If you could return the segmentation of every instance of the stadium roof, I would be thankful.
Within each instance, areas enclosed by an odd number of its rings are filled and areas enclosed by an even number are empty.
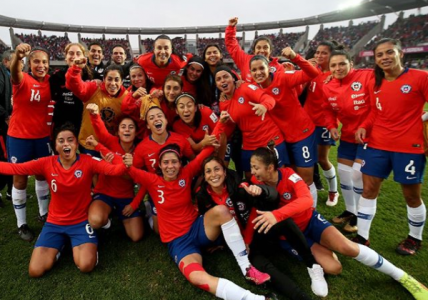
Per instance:
[[[238,24],[237,31],[246,31],[263,30],[304,26],[321,24],[361,18],[380,15],[398,11],[406,10],[428,6],[428,0],[363,0],[359,5],[354,7],[300,19],[284,20],[273,22]],[[215,33],[224,32],[225,25],[194,27],[168,27],[164,28],[132,27],[117,27],[95,26],[78,25],[53,23],[12,18],[6,16],[0,15],[0,26],[38,30],[68,32],[96,33],[103,34],[141,34],[145,35],[154,34],[184,34]]]

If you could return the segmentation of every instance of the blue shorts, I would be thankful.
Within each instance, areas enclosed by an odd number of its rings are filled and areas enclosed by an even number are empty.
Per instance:
[[[112,208],[120,220],[124,221],[123,220],[141,216],[141,211],[138,209],[133,212],[129,217],[122,214],[122,212],[126,205],[130,204],[131,203],[133,199],[131,198],[117,198],[113,197],[103,194],[96,194],[93,196],[93,200],[98,200],[102,201],[108,205]]]
[[[314,243],[320,243],[322,234],[328,227],[332,226],[320,213],[314,210],[311,218],[307,227],[303,233],[305,237],[309,247],[312,247]],[[285,250],[291,254],[291,255],[297,257],[300,261],[301,258],[296,250],[292,248],[290,244],[285,240],[280,240],[280,246]]]
[[[93,157],[101,158],[101,156],[99,152],[94,150],[90,150],[83,147],[84,146],[79,145],[79,150],[80,154],[85,154],[89,155]]]
[[[168,250],[170,255],[173,259],[177,265],[178,265],[181,260],[188,255],[196,253],[201,255],[201,248],[215,245],[220,244],[222,240],[220,235],[215,242],[208,239],[205,232],[204,225],[204,216],[199,216],[192,225],[190,229],[187,233],[180,237],[179,237],[168,243]]]
[[[336,144],[336,142],[331,137],[331,135],[328,129],[324,127],[319,127],[317,126],[315,130],[316,134],[317,141],[318,145],[331,145],[335,146]]]
[[[157,210],[155,205],[150,195],[148,197],[149,206],[150,204],[151,213],[153,216],[157,216]]]
[[[286,165],[290,165],[290,161],[287,150],[286,144],[287,143],[283,142],[275,146],[276,151],[278,156],[278,164],[279,166]],[[255,150],[242,150],[241,155],[241,160],[242,166],[244,171],[247,172],[251,171],[250,159],[254,151]]]
[[[340,158],[349,160],[354,161],[357,159],[361,159],[361,161],[364,157],[363,155],[365,151],[364,147],[365,145],[358,144],[356,143],[352,143],[340,140],[340,144],[339,144],[337,156]]]
[[[399,183],[404,184],[417,184],[422,183],[426,160],[425,155],[423,154],[417,154],[394,152],[376,149],[368,147],[366,148],[362,165],[361,172],[367,175],[386,179],[392,170],[394,173],[394,180]]]
[[[225,162],[229,162],[231,158],[231,154],[233,153],[231,153],[232,149],[231,151],[231,146],[232,146],[230,142],[228,140],[226,147],[225,155],[224,160]]]
[[[48,137],[43,138],[39,139],[23,139],[7,136],[7,147],[8,161],[14,163],[21,163],[48,156],[52,154],[50,143],[50,138]]]
[[[98,244],[98,239],[96,233],[89,224],[87,220],[80,223],[73,225],[57,225],[47,222],[44,225],[35,245],[35,248],[40,247],[56,248],[60,252],[65,244],[67,238],[69,238],[71,242],[71,246],[74,247],[87,243]]]
[[[287,143],[287,147],[289,152],[289,155],[293,163],[298,167],[307,167],[305,168],[311,167],[317,163],[318,159],[318,154],[316,136],[315,130],[311,135],[304,139],[300,141],[293,143]]]

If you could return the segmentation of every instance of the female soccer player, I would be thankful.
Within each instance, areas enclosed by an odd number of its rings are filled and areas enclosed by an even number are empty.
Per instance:
[[[60,127],[67,122],[71,122],[79,132],[82,121],[83,105],[82,101],[73,94],[70,90],[65,87],[66,80],[65,75],[69,67],[70,67],[74,64],[74,60],[85,57],[86,49],[79,43],[70,43],[65,48],[65,60],[68,66],[66,70],[58,70],[49,78],[52,98],[55,102],[55,106],[53,118],[54,130]],[[88,80],[91,76],[91,72],[88,65],[83,68],[82,77],[83,81]]]
[[[193,95],[197,101],[198,104],[202,104],[210,108],[212,104],[212,99],[210,81],[210,70],[207,68],[206,70],[206,65],[201,57],[197,56],[192,56],[194,57],[190,58],[185,68],[184,68],[182,77],[183,83],[183,92],[185,92]]]
[[[84,102],[85,106],[90,103],[94,103],[98,105],[100,112],[102,118],[108,131],[113,134],[117,131],[117,121],[122,114],[121,109],[121,103],[128,93],[122,85],[123,78],[123,74],[121,66],[115,65],[111,65],[105,69],[102,84],[99,86],[97,82],[84,82],[82,79],[82,70],[86,65],[86,58],[74,60],[73,66],[69,68],[66,74],[66,87],[70,90],[80,99]],[[98,156],[98,153],[94,150],[92,146],[86,145],[86,138],[91,135],[95,134],[91,124],[89,112],[84,109],[81,129],[79,134],[80,152]]]
[[[327,127],[331,134],[332,138],[336,141],[340,139],[340,144],[338,150],[338,171],[342,193],[345,201],[346,210],[338,216],[332,219],[332,223],[341,224],[345,223],[344,231],[352,233],[357,232],[357,205],[363,189],[362,175],[360,170],[363,157],[363,145],[359,145],[355,140],[355,133],[359,125],[364,121],[368,114],[370,109],[369,100],[369,90],[370,82],[373,78],[373,71],[368,69],[364,70],[354,70],[352,60],[348,52],[345,51],[338,47],[331,53],[329,65],[333,79],[324,86],[325,101],[323,105]],[[338,119],[342,125],[340,136],[338,130]]]
[[[48,72],[49,68],[49,53],[45,50],[41,48],[36,48],[32,49],[30,45],[26,44],[21,44],[16,47],[15,55],[11,63],[10,69],[13,88],[13,109],[8,130],[7,143],[8,161],[14,163],[20,163],[50,155],[51,149],[49,144],[50,138],[50,127],[47,123],[48,119],[48,105],[51,101],[49,78]],[[26,221],[26,206],[27,196],[26,191],[28,179],[27,175],[16,174],[13,179],[12,200],[16,216],[19,236],[26,241],[32,241],[34,237],[34,233],[29,228]],[[45,222],[48,210],[48,204],[49,187],[46,181],[41,174],[37,174],[35,182],[35,188],[39,206],[39,220]],[[21,61],[28,55],[31,75],[21,71],[23,67]]]
[[[143,237],[143,223],[141,213],[137,208],[131,215],[124,215],[134,196],[134,183],[128,178],[121,178],[113,176],[100,175],[93,191],[94,193],[93,200],[89,208],[88,217],[89,222],[94,229],[98,229],[102,227],[106,228],[110,227],[110,221],[109,216],[113,209],[123,223],[126,232],[132,241],[137,242]],[[92,125],[98,137],[98,141],[92,138],[91,142],[97,151],[99,151],[98,142],[107,148],[110,151],[119,158],[128,153],[133,154],[135,149],[135,139],[137,130],[137,126],[133,119],[125,116],[119,123],[118,131],[116,135],[111,135],[107,130],[99,114],[99,109],[96,104],[92,103],[87,105],[86,109],[90,111]]]
[[[267,37],[261,36],[254,40],[252,48],[254,55],[247,54],[241,47],[236,37],[236,26],[238,23],[238,18],[234,17],[229,20],[229,24],[226,28],[225,37],[225,43],[227,50],[230,54],[233,60],[237,66],[241,71],[241,78],[246,81],[250,83],[254,82],[253,78],[250,71],[250,62],[251,58],[255,55],[260,55],[265,56],[269,63],[269,68],[272,73],[284,71],[284,67],[279,63],[278,58],[272,57],[273,47],[272,41]]]
[[[335,145],[335,141],[331,137],[329,130],[326,127],[325,117],[322,108],[321,110],[324,99],[323,88],[324,82],[331,74],[329,70],[329,58],[336,45],[329,41],[324,41],[318,44],[318,45],[313,59],[308,60],[315,64],[318,69],[319,75],[311,81],[307,89],[307,95],[304,107],[307,113],[311,118],[316,127],[315,131],[316,131],[318,147],[318,160],[328,184],[329,194],[326,205],[330,206],[334,206],[337,204],[339,197],[337,190],[337,181],[336,172],[334,167],[329,160],[328,155],[331,145]]]
[[[179,74],[180,70],[186,66],[186,60],[192,57],[190,53],[186,55],[186,59],[174,53],[173,45],[171,39],[166,35],[160,35],[155,40],[153,53],[147,53],[140,56],[137,60],[138,64],[142,66],[146,73],[148,78],[152,82],[154,90],[155,89],[161,90],[167,75],[172,74]]]
[[[272,140],[275,142],[280,159],[281,165],[289,163],[286,151],[284,139],[281,132],[268,113],[275,105],[275,100],[254,85],[246,83],[241,84],[238,89],[235,82],[238,79],[228,66],[220,66],[216,68],[215,78],[217,87],[226,97],[225,101],[220,102],[220,107],[222,111],[226,111],[230,114],[230,119],[227,125],[227,136],[229,137],[234,127],[234,122],[242,132],[243,138],[243,142],[241,156],[241,163],[246,174],[246,178],[250,178],[250,158],[252,151]]]
[[[404,54],[399,41],[392,39],[383,39],[376,43],[374,48],[375,64],[375,82],[370,91],[371,110],[367,119],[360,125],[356,135],[357,142],[362,143],[369,131],[370,133],[367,150],[364,155],[365,163],[362,167],[364,189],[358,205],[358,232],[357,241],[368,244],[370,226],[376,211],[376,204],[382,182],[393,169],[394,175],[394,180],[400,182],[407,205],[407,217],[410,231],[408,237],[397,246],[397,252],[404,255],[414,255],[421,245],[423,229],[426,219],[426,208],[421,198],[421,185],[425,166],[423,126],[421,118],[424,105],[428,100],[428,78],[426,72],[412,69],[404,68],[401,60]]]
[[[280,195],[280,208],[273,211],[259,211],[259,216],[252,221],[259,232],[267,232],[278,222],[287,218],[292,218],[305,235],[316,260],[328,274],[340,274],[342,267],[333,251],[351,257],[364,264],[390,276],[401,283],[417,300],[428,299],[428,289],[412,277],[366,246],[352,242],[344,236],[333,226],[326,221],[312,206],[312,201],[310,193],[301,177],[289,168],[278,168],[278,161],[273,149],[262,147],[253,152],[251,159],[252,182],[258,184],[263,183],[275,187]],[[282,242],[286,248],[286,242]]]
[[[29,276],[34,277],[39,277],[52,268],[66,242],[66,239],[70,239],[73,250],[73,256],[76,266],[84,273],[92,271],[98,261],[97,248],[97,237],[88,222],[88,208],[91,201],[91,190],[92,178],[95,173],[113,176],[123,175],[126,171],[125,164],[132,164],[132,157],[124,159],[124,163],[113,165],[99,159],[84,155],[80,155],[76,153],[78,145],[76,131],[70,123],[65,123],[56,133],[54,137],[55,149],[58,155],[46,157],[24,163],[0,163],[0,174],[18,174],[24,176],[35,174],[43,176],[48,180],[51,193],[51,200],[47,220],[35,245],[29,265]]]
[[[266,93],[275,99],[276,103],[274,108],[270,112],[271,117],[281,130],[288,148],[292,154],[291,161],[296,167],[297,173],[302,177],[309,187],[314,201],[314,207],[316,207],[317,201],[317,190],[313,180],[314,166],[317,161],[316,136],[314,132],[315,127],[312,121],[302,107],[294,91],[295,87],[300,86],[318,75],[317,70],[308,62],[298,55],[289,47],[283,49],[282,55],[288,58],[293,62],[300,66],[303,72],[297,72],[291,73],[279,72],[271,73],[269,67],[269,62],[265,56],[259,55],[252,57],[249,64],[252,78]]]
[[[261,273],[250,265],[243,240],[239,230],[239,227],[227,208],[223,206],[218,206],[206,213],[204,217],[199,217],[191,200],[191,181],[198,173],[203,160],[213,152],[213,147],[206,148],[193,160],[182,169],[180,148],[173,144],[161,148],[159,155],[159,168],[162,172],[160,176],[131,167],[129,174],[136,182],[147,188],[157,209],[159,221],[159,229],[162,242],[167,243],[169,252],[182,273],[192,284],[223,299],[271,299],[256,295],[244,289],[225,279],[212,276],[205,271],[202,265],[201,247],[206,247],[213,244],[222,232],[229,247],[234,254],[243,274],[254,283],[260,284],[269,279],[269,275]],[[213,133],[217,136],[221,129],[217,126]]]
[[[223,64],[223,55],[221,50],[218,44],[209,44],[204,48],[202,57],[204,58],[206,68],[209,68],[210,71],[209,76],[210,90],[211,100],[208,106],[218,115],[220,115],[219,105],[219,101],[220,93],[217,88],[215,83],[214,74],[216,67]]]
[[[322,268],[318,265],[312,266],[316,263],[301,231],[291,219],[287,219],[276,226],[271,232],[276,231],[277,235],[270,236],[266,239],[264,234],[255,233],[251,221],[257,216],[256,209],[263,211],[277,209],[279,197],[275,188],[264,185],[253,185],[249,186],[246,182],[242,183],[236,172],[227,168],[223,160],[215,156],[211,156],[204,160],[202,167],[204,176],[204,181],[196,195],[199,213],[202,215],[217,205],[223,205],[227,207],[238,223],[246,245],[250,247],[250,259],[254,265],[270,275],[273,286],[282,293],[292,299],[310,299],[288,276],[279,271],[267,257],[273,248],[270,240],[278,240],[278,235],[286,235],[287,239],[304,259],[305,263],[309,263],[308,270],[313,273],[319,273],[313,279],[312,286],[315,294],[323,297],[327,296],[328,288],[323,275]],[[254,232],[256,235],[253,240]]]
[[[183,93],[176,98],[175,102],[177,113],[180,119],[175,121],[173,125],[173,131],[187,138],[194,152],[198,153],[206,146],[216,143],[216,137],[210,134],[213,130],[218,120],[217,115],[209,108],[205,106],[198,108],[195,98],[191,94]]]

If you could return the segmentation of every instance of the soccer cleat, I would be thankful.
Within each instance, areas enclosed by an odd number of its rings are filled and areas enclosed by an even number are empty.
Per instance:
[[[344,231],[350,233],[354,233],[358,231],[357,222],[357,218],[354,214],[349,221],[343,228]]]
[[[34,234],[30,228],[29,228],[27,224],[23,224],[18,230],[18,233],[21,239],[22,239],[25,241],[31,242],[34,238]]]
[[[338,216],[334,217],[331,221],[335,224],[338,225],[345,223],[351,220],[352,217],[355,216],[354,214],[346,210],[343,213]]]
[[[399,281],[405,289],[409,291],[415,299],[420,300],[428,300],[428,289],[423,284],[419,282],[414,278],[406,273],[405,273],[401,279]]]
[[[318,264],[314,264],[311,268],[307,268],[308,270],[309,275],[311,279],[311,288],[313,292],[316,296],[322,297],[326,297],[328,294],[328,286],[324,276],[323,268]]]
[[[351,239],[351,241],[359,244],[364,245],[368,247],[370,247],[370,240],[366,240],[366,239],[359,235],[355,236],[355,237]]]
[[[402,255],[414,255],[420,249],[421,245],[421,241],[414,239],[409,236],[399,244],[396,249],[396,252]]]
[[[276,294],[271,292],[271,293],[266,294],[265,296],[265,300],[277,300],[279,299]]]
[[[331,207],[335,206],[338,202],[339,197],[339,193],[337,192],[329,192],[329,194],[328,198],[326,202],[326,205]]]
[[[48,213],[47,213],[42,216],[39,215],[37,218],[37,221],[41,223],[45,223],[47,219],[48,215]]]
[[[260,285],[265,283],[270,280],[270,275],[266,273],[261,272],[254,267],[255,266],[249,265],[251,266],[247,268],[245,276],[246,280],[256,285]]]

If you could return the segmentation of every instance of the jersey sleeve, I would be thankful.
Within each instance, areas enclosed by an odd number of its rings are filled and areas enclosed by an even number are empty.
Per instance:
[[[327,129],[330,130],[338,127],[337,124],[337,114],[333,109],[328,101],[328,99],[325,95],[325,93],[324,92],[323,99],[322,108],[319,108],[323,110],[326,126]],[[324,86],[324,89],[326,89],[326,86]]]
[[[298,54],[297,54],[295,58],[291,60],[292,62],[296,64],[300,67],[302,71],[297,71],[290,73],[285,72],[285,73],[290,75],[291,76],[287,76],[287,85],[291,88],[295,87],[308,82],[314,78],[318,76],[319,72],[318,71],[313,65]]]
[[[139,106],[136,101],[139,99],[134,98],[133,95],[132,91],[129,91],[129,92],[122,101],[121,108],[122,113],[131,117],[135,120],[139,120],[140,118],[140,113],[141,101]]]
[[[276,103],[275,99],[260,89],[257,89],[254,91],[255,93],[256,102],[258,102],[264,106],[265,106],[268,111],[273,109]]]
[[[112,164],[98,158],[94,157],[92,157],[92,168],[95,173],[102,174],[110,176],[120,176],[125,174],[127,170],[126,166],[121,162],[117,164]]]
[[[195,154],[192,148],[190,143],[187,138],[185,138],[183,144],[183,154],[186,158],[190,159],[194,158]]]
[[[27,162],[15,164],[11,163],[4,162],[0,162],[0,173],[6,175],[44,175],[45,171],[45,168],[48,164],[48,158],[41,158],[43,159],[34,160]]]
[[[137,193],[130,204],[131,207],[135,210],[137,210],[143,200],[146,193],[147,193],[147,189],[143,186],[141,184],[139,190]]]
[[[145,163],[143,155],[143,148],[145,147],[144,142],[144,140],[140,142],[135,149],[134,153],[133,162],[133,166],[139,169],[142,169],[145,165]]]
[[[109,133],[105,126],[104,122],[102,120],[100,115],[98,114],[92,115],[94,114],[90,114],[90,117],[93,128],[99,140],[99,142],[104,144],[108,147],[110,146],[109,145],[117,141],[117,138]]]
[[[227,26],[226,28],[225,35],[225,43],[227,51],[228,51],[236,65],[240,68],[248,63],[248,59],[249,55],[244,52],[244,51],[239,44],[238,40],[236,38],[236,27],[231,26]]]
[[[84,102],[87,102],[95,92],[98,87],[97,83],[93,81],[85,82],[83,81],[81,76],[82,74],[82,70],[76,66],[68,68],[66,75],[66,88],[73,92],[73,94]]]
[[[128,172],[131,177],[134,181],[134,182],[139,184],[146,189],[152,185],[156,183],[157,179],[159,176],[155,174],[150,173],[146,171],[137,169],[133,166],[132,165],[129,169],[128,167]]]
[[[288,184],[293,188],[291,189],[295,192],[296,199],[291,202],[272,212],[275,217],[277,221],[281,221],[300,213],[312,207],[313,203],[313,200],[308,187],[306,183],[301,179],[297,181],[295,179],[297,174],[293,173],[290,177],[282,179],[284,180],[288,180]]]

